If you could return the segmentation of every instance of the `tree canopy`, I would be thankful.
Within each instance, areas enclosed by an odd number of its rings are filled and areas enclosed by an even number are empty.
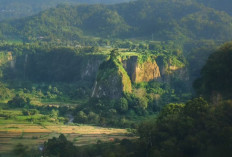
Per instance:
[[[203,95],[209,98],[216,97],[220,95],[222,98],[227,99],[231,98],[232,92],[232,81],[231,83],[232,77],[232,61],[231,63],[232,57],[232,42],[228,42],[223,45],[215,52],[210,55],[205,66],[203,68],[201,72],[201,77],[197,80],[195,82],[194,86],[198,93]]]

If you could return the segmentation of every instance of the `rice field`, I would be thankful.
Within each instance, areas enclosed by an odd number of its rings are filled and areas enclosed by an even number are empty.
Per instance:
[[[83,125],[79,126],[61,125],[54,125],[42,126],[34,124],[5,124],[0,126],[0,154],[2,153],[11,152],[17,144],[21,143],[32,148],[37,148],[50,138],[54,137],[58,137],[61,133],[65,135],[68,140],[72,141],[75,145],[80,146],[84,145],[97,143],[98,140],[105,141],[111,141],[115,139],[132,139],[137,137],[129,136],[129,132],[125,129],[106,128],[94,126]]]

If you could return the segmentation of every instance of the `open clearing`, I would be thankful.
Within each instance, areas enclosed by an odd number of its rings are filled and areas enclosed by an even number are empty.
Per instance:
[[[105,141],[111,141],[115,139],[132,139],[136,137],[130,136],[129,132],[125,129],[106,128],[94,126],[83,125],[79,126],[61,125],[52,125],[42,126],[35,124],[0,124],[0,153],[11,152],[16,144],[21,143],[27,146],[37,148],[50,138],[54,137],[58,137],[61,133],[65,135],[67,139],[73,142],[78,146],[97,143],[98,140]]]

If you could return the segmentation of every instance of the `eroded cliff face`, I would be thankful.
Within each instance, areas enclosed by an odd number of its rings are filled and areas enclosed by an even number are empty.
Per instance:
[[[156,59],[157,64],[160,70],[160,75],[161,79],[160,80],[165,83],[170,83],[170,82],[173,78],[176,79],[186,81],[184,82],[189,81],[189,77],[188,68],[183,61],[178,61],[178,64],[176,64],[173,60],[172,62],[172,58],[165,58],[162,56],[158,56]]]
[[[153,81],[157,81],[162,82],[169,83],[174,77],[181,80],[186,80],[189,78],[185,75],[187,74],[186,68],[175,66],[171,64],[165,65],[163,61],[159,67],[154,56],[124,56],[123,58],[121,57],[118,58],[117,62],[113,63],[110,60],[100,65],[100,69],[97,76],[93,90],[92,97],[96,97],[99,98],[104,97],[113,98],[113,99],[122,97],[124,92],[131,92],[132,90],[131,83],[137,83]]]
[[[153,60],[150,58],[149,58],[145,61],[141,63],[140,64],[138,56],[132,56],[128,58],[127,59],[122,61],[123,62],[123,66],[127,72],[132,82],[138,83],[143,82],[148,82],[153,80],[157,80],[161,79],[160,69],[159,68],[155,60]]]
[[[98,70],[100,64],[105,60],[106,56],[100,55],[68,55],[64,53],[62,54],[51,53],[45,54],[33,54],[20,56],[15,58],[9,62],[9,67],[5,71],[6,76],[8,79],[15,78],[25,80],[35,81],[48,82],[67,82],[88,81],[93,84],[95,80]]]
[[[113,99],[122,97],[123,93],[128,92],[126,93],[131,93],[132,89],[132,87],[131,82],[138,83],[142,82],[146,82],[160,79],[161,75],[160,74],[159,68],[155,60],[149,57],[145,61],[141,63],[138,56],[129,56],[125,58],[124,59],[120,58],[119,58],[115,60],[110,60],[106,62],[101,64],[100,69],[98,73],[97,79],[94,86],[93,90],[92,97],[96,97],[99,98],[104,97],[113,98]]]
[[[8,53],[5,57],[9,64],[8,68],[4,69],[4,76],[10,79],[14,78],[33,81],[54,82],[79,82],[88,83],[92,88],[92,97],[98,97],[96,98],[106,97],[116,99],[122,97],[124,93],[128,93],[132,92],[132,83],[137,83],[155,81],[170,83],[173,77],[183,80],[187,80],[188,78],[187,69],[184,67],[180,67],[169,64],[164,64],[162,59],[160,63],[154,56],[130,56],[118,57],[118,60],[105,61],[107,57],[106,55],[77,55],[62,53],[50,53],[23,55],[24,56],[15,57]]]

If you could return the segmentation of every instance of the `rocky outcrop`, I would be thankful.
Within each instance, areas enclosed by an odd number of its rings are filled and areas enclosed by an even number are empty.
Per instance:
[[[161,77],[159,68],[155,60],[149,57],[144,61],[141,63],[138,56],[132,56],[128,58],[127,59],[122,61],[123,62],[123,66],[127,72],[132,82],[138,83],[143,82],[148,82],[154,80],[159,80]]]
[[[75,55],[69,54],[65,53],[52,53],[32,54],[19,56],[9,62],[9,66],[6,70],[6,77],[14,78],[33,81],[51,82],[68,82],[87,81],[93,84],[96,78],[99,66],[106,58],[108,56],[100,55]]]
[[[161,66],[159,67],[156,62],[155,57],[149,56],[124,56],[124,58],[119,57],[118,59],[114,60],[110,60],[101,64],[93,90],[92,97],[103,98],[101,97],[113,98],[113,99],[122,97],[124,92],[131,92],[132,88],[131,86],[131,82],[137,83],[153,81],[160,81],[170,83],[173,77],[183,80],[188,79],[186,75],[186,69],[176,66],[170,64],[170,65],[165,66],[164,62],[160,62]]]
[[[119,61],[114,60],[110,60],[101,64],[93,90],[92,95],[92,97],[100,98],[105,97],[115,99],[119,98],[123,96],[123,93],[131,93],[132,90],[131,81],[129,77]]]
[[[159,59],[154,56],[146,55],[123,56],[105,61],[107,57],[106,55],[99,55],[93,54],[83,55],[61,52],[63,53],[56,52],[51,53],[38,53],[19,56],[14,58],[11,53],[6,54],[4,60],[8,60],[9,64],[8,68],[4,69],[4,76],[7,78],[15,78],[24,80],[48,82],[73,82],[88,83],[90,86],[93,85],[92,89],[92,97],[98,97],[96,98],[106,97],[116,99],[121,97],[125,93],[130,93],[132,90],[131,82],[136,83],[155,81],[161,81],[167,83],[171,82],[173,77],[177,78],[177,79],[186,81],[188,78],[187,69],[170,63],[165,63],[163,59]]]

